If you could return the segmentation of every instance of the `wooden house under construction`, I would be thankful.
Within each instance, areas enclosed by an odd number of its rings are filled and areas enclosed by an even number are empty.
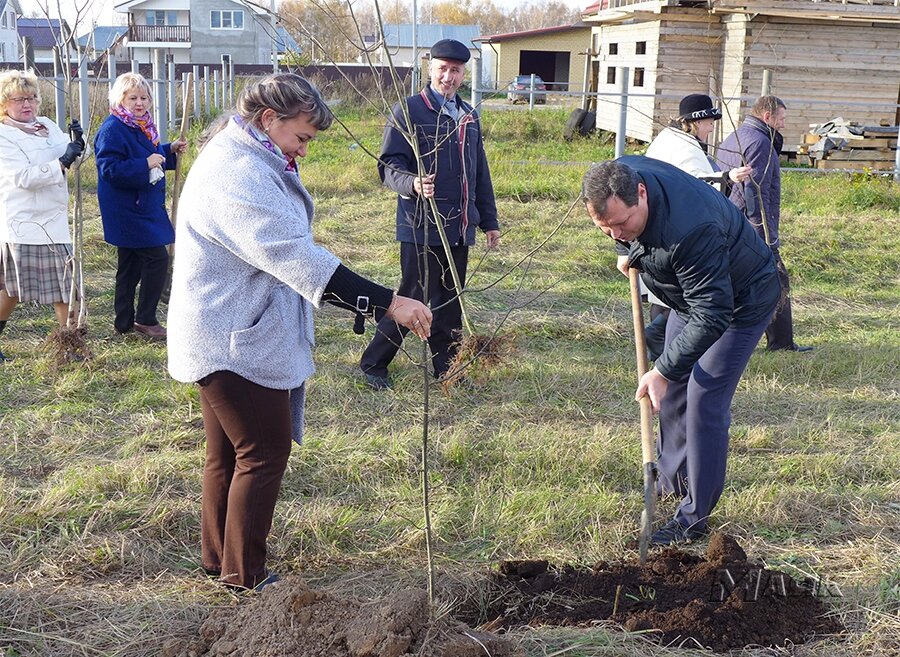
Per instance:
[[[718,99],[725,115],[718,137],[729,134],[744,117],[761,92],[765,70],[771,71],[771,92],[783,99],[788,107],[785,147],[802,143],[811,123],[821,123],[838,116],[865,125],[898,125],[900,117],[900,0],[603,0],[584,9],[583,20],[592,26],[589,76],[596,91],[612,94],[620,90],[622,67],[628,67],[628,115],[626,135],[645,141],[651,140],[677,112],[679,99],[690,93],[707,93]],[[615,96],[600,96],[597,108],[597,126],[602,129],[617,130],[620,102]]]

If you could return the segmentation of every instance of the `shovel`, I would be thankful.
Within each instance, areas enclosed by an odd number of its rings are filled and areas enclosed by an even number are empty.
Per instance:
[[[640,400],[642,461],[643,467],[644,495],[644,508],[641,516],[639,545],[640,563],[645,564],[655,516],[657,493],[656,487],[657,477],[657,469],[655,459],[655,442],[651,403],[649,397],[645,395]],[[642,305],[639,282],[639,270],[629,267],[629,277],[631,293],[632,314],[635,338],[637,368],[639,381],[649,369],[647,355]]]

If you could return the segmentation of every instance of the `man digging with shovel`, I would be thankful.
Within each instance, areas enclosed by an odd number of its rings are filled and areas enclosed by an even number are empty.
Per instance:
[[[708,519],[722,492],[725,478],[731,402],[740,378],[780,298],[781,291],[771,251],[729,200],[709,185],[667,163],[640,156],[629,156],[592,165],[583,178],[582,197],[594,225],[616,241],[619,252],[629,257],[623,267],[638,269],[647,288],[673,310],[667,322],[664,351],[649,371],[641,377],[635,398],[649,397],[653,411],[660,414],[658,443],[658,493],[683,496],[674,517],[651,536],[652,545],[670,545],[706,536]]]

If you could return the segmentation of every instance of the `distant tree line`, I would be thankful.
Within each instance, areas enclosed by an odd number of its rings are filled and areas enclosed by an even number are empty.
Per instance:
[[[301,46],[305,61],[320,61],[332,58],[337,61],[353,61],[359,56],[363,37],[376,35],[378,23],[373,0],[283,0],[278,11],[282,24]],[[417,3],[417,24],[478,25],[483,35],[515,32],[576,23],[580,21],[580,10],[570,7],[558,0],[528,0],[510,9],[499,8],[493,0],[423,0]],[[379,3],[383,24],[412,23],[412,2],[408,0],[384,0]]]

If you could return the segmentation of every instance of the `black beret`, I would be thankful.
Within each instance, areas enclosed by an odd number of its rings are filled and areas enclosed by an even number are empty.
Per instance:
[[[721,111],[713,106],[713,102],[709,96],[704,94],[690,94],[681,100],[679,106],[679,119],[690,122],[710,118],[717,120],[722,118]]]
[[[451,39],[443,39],[438,41],[432,46],[430,51],[432,59],[454,60],[464,63],[469,61],[471,54],[468,48],[461,42]]]

